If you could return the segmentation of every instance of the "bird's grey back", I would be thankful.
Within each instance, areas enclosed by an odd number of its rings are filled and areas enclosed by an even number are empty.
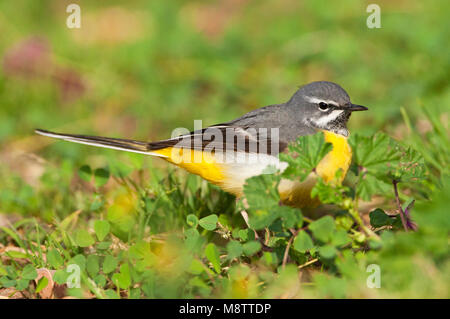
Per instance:
[[[235,126],[247,128],[248,127],[257,129],[262,128],[267,128],[269,133],[271,128],[279,128],[279,134],[280,142],[285,143],[289,143],[296,140],[299,136],[310,135],[316,132],[313,128],[309,127],[300,121],[298,121],[298,117],[293,115],[293,109],[285,103],[281,104],[270,105],[251,111],[236,119],[225,124]]]

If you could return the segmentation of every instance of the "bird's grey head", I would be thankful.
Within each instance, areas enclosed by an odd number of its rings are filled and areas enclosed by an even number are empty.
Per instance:
[[[293,108],[298,119],[304,124],[314,129],[330,131],[345,136],[349,136],[348,130],[346,125],[353,111],[357,111],[368,110],[363,106],[352,104],[346,91],[336,83],[324,81],[310,83],[301,87],[297,91],[287,103],[287,105]]]

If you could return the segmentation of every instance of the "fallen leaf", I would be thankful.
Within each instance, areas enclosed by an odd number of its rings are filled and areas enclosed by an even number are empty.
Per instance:
[[[48,282],[47,286],[40,291],[39,294],[42,299],[52,299],[53,295],[54,282],[52,278],[54,273],[55,273],[55,270],[49,270],[45,268],[39,268],[41,269],[37,269],[38,277],[34,280],[36,284],[37,285],[40,279],[45,276],[47,278]]]

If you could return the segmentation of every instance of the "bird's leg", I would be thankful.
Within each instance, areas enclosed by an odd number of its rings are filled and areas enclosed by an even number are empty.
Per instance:
[[[241,210],[240,213],[244,220],[248,228],[251,229],[250,225],[249,224],[249,219],[248,214],[246,211],[249,207],[248,203],[246,199],[247,198],[243,198],[242,200],[244,208],[244,210]],[[259,239],[259,237],[256,231],[254,230],[253,230],[255,235],[255,239]],[[237,201],[240,199],[236,199]]]

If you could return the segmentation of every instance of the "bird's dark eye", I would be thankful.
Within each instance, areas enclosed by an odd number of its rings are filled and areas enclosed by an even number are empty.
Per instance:
[[[319,108],[321,111],[325,111],[328,110],[329,106],[328,104],[324,102],[320,102],[319,104]]]

